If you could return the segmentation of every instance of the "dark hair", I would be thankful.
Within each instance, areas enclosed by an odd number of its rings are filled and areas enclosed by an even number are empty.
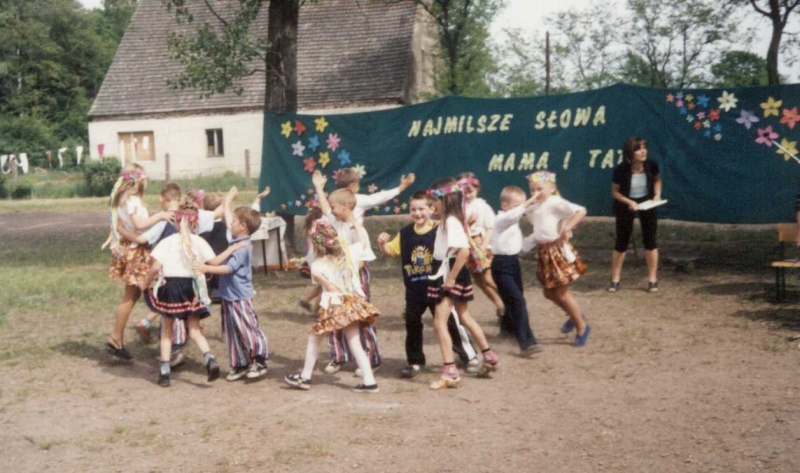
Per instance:
[[[345,168],[340,170],[335,181],[336,188],[347,188],[351,184],[356,183],[360,183],[361,178],[358,172],[353,168]]]
[[[237,219],[246,226],[249,236],[258,231],[261,225],[261,217],[258,211],[246,206],[240,206],[234,210],[234,214]]]
[[[164,200],[168,202],[175,201],[180,201],[182,196],[181,195],[181,190],[179,185],[175,183],[168,183],[163,186],[160,195]]]
[[[411,197],[410,196],[409,202],[415,200],[421,200],[425,201],[428,206],[432,206],[433,202],[432,198],[427,192],[423,191],[415,191]]]
[[[320,207],[315,206],[310,208],[305,218],[303,230],[303,233],[306,238],[310,235],[310,233],[313,222],[323,217],[323,213]]]
[[[463,209],[463,193],[460,191],[455,191],[444,195],[443,197],[439,198],[444,204],[444,220],[451,216],[455,217],[466,227],[466,221]],[[435,182],[428,190],[437,190],[445,188],[449,186],[454,186],[457,182],[454,178],[448,177]]]
[[[627,139],[623,146],[623,157],[626,163],[630,164],[633,162],[634,154],[638,150],[643,148],[647,149],[647,140],[638,136],[634,136]]]

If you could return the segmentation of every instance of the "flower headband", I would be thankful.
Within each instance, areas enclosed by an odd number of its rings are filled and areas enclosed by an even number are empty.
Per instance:
[[[325,227],[330,228],[335,235],[335,230],[326,219],[322,218],[314,221],[311,228],[309,235],[313,241],[326,247],[330,246],[337,240],[337,236],[327,236],[321,233],[320,227]]]
[[[135,180],[140,179],[147,178],[147,176],[144,172],[136,170],[134,171],[124,171],[121,175],[122,179],[125,180]]]
[[[473,177],[466,177],[459,180],[457,184],[460,184],[462,188],[468,185],[479,187],[480,186],[480,182],[477,178]]]
[[[199,206],[203,201],[206,194],[203,189],[196,191],[194,202]]]
[[[539,171],[534,173],[527,176],[528,180],[531,182],[547,182],[555,184],[556,182],[556,174],[546,171]]]
[[[196,213],[191,213],[193,214],[182,212],[176,212],[175,215],[177,221],[185,221],[188,223],[192,223],[197,221],[198,219],[198,214]]]
[[[458,192],[463,194],[463,186],[462,181],[459,181],[454,184],[449,185],[436,189],[428,190],[427,193],[431,196],[440,199],[444,198],[446,195]]]

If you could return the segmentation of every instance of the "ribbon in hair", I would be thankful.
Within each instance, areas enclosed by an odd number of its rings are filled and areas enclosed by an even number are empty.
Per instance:
[[[101,251],[110,244],[110,249],[115,256],[118,256],[119,250],[119,244],[120,236],[117,230],[118,220],[118,216],[116,210],[113,205],[114,198],[123,182],[125,178],[123,173],[116,182],[111,192],[109,201],[110,223],[110,233],[109,237],[101,247]]]
[[[124,171],[121,175],[121,179],[126,180],[135,180],[147,178],[147,176],[144,172],[137,170],[130,171]]]
[[[475,186],[480,186],[480,182],[477,178],[473,177],[466,177],[459,180],[458,183],[461,187],[462,189],[468,185]]]
[[[454,184],[448,185],[437,189],[427,190],[428,194],[436,198],[441,199],[446,195],[458,192],[463,194],[463,189],[461,183],[463,181],[459,181]]]
[[[189,223],[193,223],[198,221],[198,214],[196,213],[187,213],[179,211],[175,213],[176,221],[184,221]]]
[[[539,171],[528,175],[527,177],[530,182],[547,182],[555,184],[556,182],[556,174],[546,171]]]
[[[336,241],[337,237],[330,237],[325,235],[321,233],[319,227],[322,226],[330,226],[329,222],[326,219],[322,218],[314,221],[312,224],[311,230],[309,235],[313,241],[317,243],[327,247],[331,245]]]
[[[200,264],[192,248],[190,231],[186,220],[181,220],[179,224],[180,233],[185,257],[189,264],[189,268]],[[193,285],[194,291],[198,299],[208,308],[211,302],[208,293],[205,276],[201,273],[195,272],[193,269],[192,274]]]
[[[195,195],[194,201],[196,205],[200,206],[202,203],[206,194],[202,189],[197,191],[194,195]]]

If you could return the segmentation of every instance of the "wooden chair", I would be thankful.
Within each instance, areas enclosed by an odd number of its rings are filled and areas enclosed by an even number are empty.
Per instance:
[[[778,224],[777,227],[779,246],[779,260],[772,262],[771,266],[775,268],[776,294],[776,298],[779,302],[784,300],[786,296],[786,287],[785,278],[787,269],[800,269],[800,259],[794,258],[786,259],[786,251],[787,245],[793,245],[797,238],[798,228],[797,224]]]

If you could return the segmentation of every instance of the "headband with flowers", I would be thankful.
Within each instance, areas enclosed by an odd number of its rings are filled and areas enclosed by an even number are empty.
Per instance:
[[[336,233],[335,230],[326,219],[322,218],[314,221],[311,228],[309,235],[314,242],[321,244],[327,247],[332,245],[337,239],[336,235],[335,237],[327,236],[321,233],[320,230],[321,227],[326,227],[331,229],[334,234]]]
[[[539,171],[526,176],[530,182],[547,182],[555,184],[556,182],[556,174],[546,171]]]
[[[454,184],[449,185],[436,189],[432,189],[427,191],[428,195],[440,199],[444,198],[446,195],[458,192],[463,194],[463,188],[462,181],[459,181]]]
[[[147,178],[147,175],[142,171],[136,170],[132,170],[134,171],[126,171],[122,172],[121,177],[124,180],[135,180],[140,179]]]
[[[475,186],[480,186],[480,181],[475,177],[466,177],[459,180],[458,183],[462,188],[462,189],[468,185]]]
[[[198,214],[194,213],[176,212],[175,215],[176,219],[178,222],[183,221],[187,221],[185,222],[192,223],[198,221]]]

